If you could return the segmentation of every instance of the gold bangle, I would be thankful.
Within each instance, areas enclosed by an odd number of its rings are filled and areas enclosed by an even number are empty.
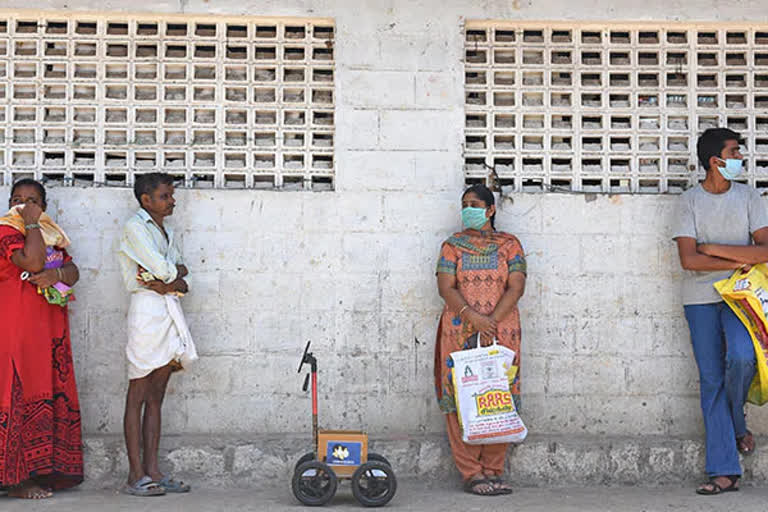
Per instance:
[[[63,281],[63,273],[61,268],[59,266],[56,270],[57,272],[57,276],[59,280],[59,281]]]
[[[463,308],[459,311],[458,316],[461,318],[462,313],[467,309],[469,308],[469,306],[465,304]]]

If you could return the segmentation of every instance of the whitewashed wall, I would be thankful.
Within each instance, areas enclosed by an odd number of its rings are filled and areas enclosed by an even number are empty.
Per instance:
[[[304,343],[310,339],[320,359],[323,425],[350,428],[362,427],[378,434],[441,432],[443,428],[432,390],[432,357],[436,322],[441,308],[433,273],[440,241],[459,228],[459,197],[462,189],[463,77],[462,19],[550,19],[554,16],[587,20],[753,20],[766,16],[764,1],[754,0],[719,5],[706,1],[595,2],[531,1],[217,1],[102,1],[39,1],[37,8],[333,17],[336,21],[337,188],[335,192],[179,191],[174,219],[191,272],[191,292],[183,302],[202,356],[198,366],[173,381],[165,418],[166,432],[213,434],[299,432],[309,429],[309,401],[295,372]],[[669,231],[675,196],[583,196],[550,194],[513,196],[502,201],[498,227],[519,235],[528,253],[530,273],[526,295],[522,301],[524,415],[533,430],[544,434],[663,435],[700,436],[697,380],[678,294],[679,267]],[[125,377],[124,357],[126,297],[121,285],[114,253],[122,223],[136,207],[129,190],[51,188],[51,212],[71,235],[82,278],[70,316],[86,432],[120,433]],[[766,433],[765,422],[753,421],[760,412],[750,412],[752,430]],[[5,0],[3,7],[24,8],[28,2]]]

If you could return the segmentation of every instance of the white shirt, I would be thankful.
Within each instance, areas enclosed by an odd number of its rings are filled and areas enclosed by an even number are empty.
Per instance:
[[[142,207],[133,217],[127,221],[121,240],[118,254],[123,280],[127,290],[132,293],[143,289],[136,280],[139,265],[160,280],[166,283],[172,283],[178,276],[177,264],[182,264],[182,258],[174,242],[174,232],[169,226],[165,226],[166,237],[160,227],[154,222],[149,214]]]

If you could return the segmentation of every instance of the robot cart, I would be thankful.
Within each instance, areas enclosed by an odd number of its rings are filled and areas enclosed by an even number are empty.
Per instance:
[[[310,343],[308,341],[297,372],[301,373],[304,363],[310,365],[310,371],[305,378],[303,389],[306,393],[311,377],[313,452],[306,453],[296,463],[292,480],[292,490],[295,497],[302,503],[309,506],[319,506],[327,504],[336,494],[339,480],[350,480],[353,494],[357,501],[364,506],[375,507],[386,505],[395,495],[397,486],[396,477],[388,460],[381,455],[368,451],[368,437],[366,433],[358,431],[318,430],[317,359],[309,351]]]

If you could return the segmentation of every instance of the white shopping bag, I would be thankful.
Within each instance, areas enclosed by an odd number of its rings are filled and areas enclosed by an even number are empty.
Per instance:
[[[495,338],[492,345],[481,348],[478,334],[478,347],[451,353],[453,364],[452,378],[459,423],[462,429],[462,439],[466,444],[520,443],[527,437],[527,430],[516,409],[510,390],[510,383],[516,370],[514,365],[515,351],[497,344]]]

